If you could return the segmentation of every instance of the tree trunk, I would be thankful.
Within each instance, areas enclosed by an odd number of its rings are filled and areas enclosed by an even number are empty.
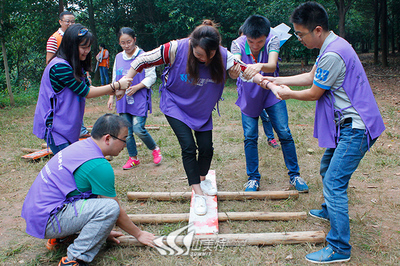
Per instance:
[[[378,58],[379,50],[379,17],[380,13],[379,8],[379,0],[374,0],[374,8],[375,12],[374,17],[374,64],[378,64],[378,62],[379,56]]]
[[[347,13],[351,6],[353,0],[347,0],[347,4],[345,1],[346,0],[335,0],[335,3],[337,7],[339,19],[338,25],[339,29],[339,36],[342,36],[340,37],[345,38],[346,33],[345,30],[345,18]]]
[[[381,34],[382,62],[382,66],[384,67],[388,67],[388,41],[387,12],[387,0],[381,0],[381,26]]]
[[[92,55],[92,62],[96,62],[95,59],[96,54],[97,56],[98,50],[98,45],[97,43],[98,37],[97,35],[95,22],[94,15],[93,0],[89,0],[87,1],[88,5],[89,22],[89,26],[91,31],[95,38],[93,43],[92,46],[95,49],[92,49],[94,53]],[[91,70],[94,71],[94,69]]]
[[[59,14],[63,12],[64,10],[64,1],[63,0],[59,0]]]
[[[2,48],[2,52],[3,56],[5,73],[6,79],[7,88],[10,99],[10,105],[13,106],[15,105],[15,101],[13,95],[11,86],[9,70],[7,58],[7,56],[5,44],[3,41],[3,39],[0,39],[1,44]]]

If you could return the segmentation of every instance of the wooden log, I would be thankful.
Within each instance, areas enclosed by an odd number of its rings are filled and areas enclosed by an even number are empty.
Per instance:
[[[218,192],[217,194],[218,200],[238,200],[257,199],[261,200],[266,199],[277,200],[291,198],[298,198],[299,195],[297,190],[291,190],[289,191],[267,191],[245,192]],[[165,201],[170,201],[189,200],[191,197],[191,192],[128,192],[127,195],[128,199],[133,200],[149,200],[149,199]]]
[[[160,130],[160,127],[158,126],[147,126],[146,124],[145,129],[148,130]]]
[[[41,146],[42,149],[46,149],[47,147],[47,143],[42,143]]]
[[[232,220],[244,221],[249,220],[272,221],[303,220],[307,218],[306,212],[218,212],[218,221],[221,222]],[[176,213],[174,214],[138,214],[134,215],[130,214],[128,215],[131,220],[135,223],[151,223],[155,224],[162,223],[170,223],[189,222],[189,213]]]
[[[26,148],[21,148],[21,151],[25,153],[31,153],[39,151],[41,149]]]
[[[267,245],[289,244],[312,243],[321,243],[325,241],[325,233],[322,231],[302,231],[298,232],[269,233],[258,233],[236,234],[227,234],[205,235],[194,235],[193,237],[192,244],[195,241],[202,240],[209,241],[224,240],[225,246],[234,246]],[[117,238],[122,244],[126,245],[139,246],[144,246],[132,236],[122,236]],[[178,235],[174,240],[175,244],[179,246],[184,246],[183,239],[186,236]],[[163,238],[163,243],[168,246],[165,235]]]

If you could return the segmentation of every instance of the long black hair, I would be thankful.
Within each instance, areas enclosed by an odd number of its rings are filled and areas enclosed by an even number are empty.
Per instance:
[[[215,83],[222,83],[225,79],[225,71],[220,50],[221,37],[219,32],[214,23],[210,20],[204,20],[202,24],[197,27],[189,36],[190,40],[190,45],[188,55],[188,60],[186,70],[190,78],[194,80],[195,83],[197,83],[199,77],[199,73],[198,66],[199,62],[193,53],[193,48],[201,47],[206,53],[209,59],[212,51],[216,51],[215,55],[208,64],[210,70],[210,74],[212,79]]]
[[[84,77],[83,70],[87,71],[91,71],[91,53],[90,51],[84,61],[79,60],[79,45],[91,45],[94,41],[94,37],[91,32],[89,32],[87,28],[80,24],[74,24],[69,27],[65,32],[62,39],[60,46],[55,55],[60,58],[65,59],[72,67],[75,79],[80,82],[82,81],[81,78]]]

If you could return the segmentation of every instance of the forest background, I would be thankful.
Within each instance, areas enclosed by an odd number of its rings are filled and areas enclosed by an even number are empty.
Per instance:
[[[195,1],[185,0],[63,0],[0,0],[0,43],[2,48],[0,54],[0,93],[0,106],[31,104],[35,102],[42,73],[45,67],[46,44],[47,38],[58,29],[58,14],[63,10],[72,11],[76,17],[76,22],[87,26],[96,37],[97,42],[92,47],[92,57],[98,53],[98,43],[105,43],[111,53],[111,67],[115,55],[121,50],[116,35],[119,29],[124,26],[132,27],[137,33],[138,45],[146,51],[153,49],[168,41],[185,37],[205,18],[211,19],[219,24],[224,46],[229,48],[231,41],[237,37],[238,28],[250,14],[258,14],[266,16],[271,22],[272,28],[283,22],[290,26],[289,17],[294,8],[304,1],[292,0],[259,1],[249,0],[199,0]],[[325,6],[329,15],[331,30],[348,40],[359,53],[374,52],[374,63],[388,67],[388,53],[394,53],[400,47],[400,0],[325,0],[319,2]],[[305,66],[318,54],[318,50],[308,50],[293,37],[282,48],[280,55],[283,63],[300,59]],[[94,80],[98,84],[98,73]]]

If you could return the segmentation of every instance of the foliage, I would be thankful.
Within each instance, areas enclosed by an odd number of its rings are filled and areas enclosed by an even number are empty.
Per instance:
[[[282,0],[266,1],[244,0],[199,0],[195,2],[187,0],[114,0],[109,1],[95,0],[63,0],[64,6],[76,15],[76,21],[86,26],[95,33],[99,43],[105,43],[111,54],[111,66],[115,54],[121,51],[116,35],[119,29],[124,26],[132,27],[136,31],[138,45],[145,50],[151,50],[168,41],[185,37],[205,18],[211,19],[218,23],[223,40],[222,44],[229,48],[232,40],[236,38],[238,29],[247,17],[252,14],[259,14],[268,17],[273,27],[283,22],[291,26],[289,19],[291,12],[303,1],[297,0],[286,1]],[[13,92],[17,94],[37,91],[40,81],[41,75],[45,67],[45,49],[47,39],[58,27],[58,1],[50,0],[22,0],[18,1],[6,0],[0,0],[3,6],[0,38],[4,38],[6,46],[12,83]],[[373,48],[373,0],[355,0],[346,16],[346,39],[359,51],[367,52]],[[308,50],[293,37],[281,48],[280,57],[285,61],[302,60],[311,62],[319,52]],[[389,39],[397,48],[400,37],[400,0],[387,0],[388,8],[389,35]],[[335,1],[318,1],[325,6],[330,18],[330,28],[337,33],[339,17]],[[6,89],[3,64],[0,64],[0,92],[2,96],[6,95]],[[94,22],[90,21],[89,10],[93,10]],[[92,55],[97,54],[98,47],[94,46]],[[0,60],[4,60],[1,52]]]

